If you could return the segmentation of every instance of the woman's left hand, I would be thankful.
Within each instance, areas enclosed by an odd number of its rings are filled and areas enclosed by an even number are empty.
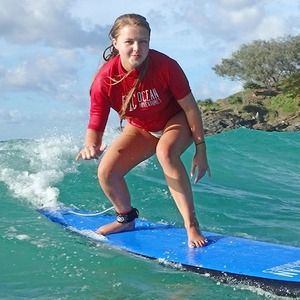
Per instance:
[[[201,144],[203,145],[196,146],[196,152],[192,162],[191,174],[191,178],[195,176],[194,181],[194,183],[197,183],[207,172],[208,176],[211,176],[211,174],[207,159],[206,153],[205,144]]]

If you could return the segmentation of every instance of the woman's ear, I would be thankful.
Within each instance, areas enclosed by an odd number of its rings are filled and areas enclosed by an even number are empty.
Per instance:
[[[112,44],[114,48],[118,50],[117,44],[117,40],[113,38],[112,40]]]

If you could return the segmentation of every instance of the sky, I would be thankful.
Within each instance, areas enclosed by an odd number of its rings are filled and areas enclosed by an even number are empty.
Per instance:
[[[39,138],[55,134],[69,134],[83,137],[88,118],[89,104],[89,90],[92,79],[102,61],[102,51],[110,44],[108,33],[115,19],[120,15],[126,13],[137,13],[145,16],[151,27],[151,38],[150,47],[166,54],[177,60],[187,75],[194,95],[197,100],[210,98],[214,100],[228,96],[240,90],[242,86],[239,82],[230,81],[215,74],[212,67],[221,62],[222,58],[227,58],[242,45],[258,39],[266,40],[292,35],[300,35],[300,0],[153,0],[149,1],[119,0],[110,1],[96,0],[0,0],[0,141],[21,138]],[[118,126],[117,116],[113,114],[109,121]]]

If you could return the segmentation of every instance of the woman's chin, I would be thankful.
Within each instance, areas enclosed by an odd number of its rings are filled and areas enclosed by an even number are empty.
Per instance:
[[[138,58],[140,59],[135,59],[130,62],[130,64],[132,68],[132,69],[137,68],[142,65],[145,60],[145,58],[141,59],[143,58]]]

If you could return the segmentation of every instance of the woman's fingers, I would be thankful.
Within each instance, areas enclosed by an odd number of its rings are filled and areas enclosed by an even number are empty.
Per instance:
[[[211,174],[210,169],[208,166],[206,167],[197,166],[196,164],[193,164],[191,172],[191,177],[194,177],[195,175],[194,183],[197,183],[207,172],[207,174],[210,178]],[[197,173],[196,171],[197,169]]]
[[[84,147],[78,154],[77,153],[76,160],[84,159],[82,160],[88,160],[97,158],[104,152],[107,147],[106,145],[101,145],[101,147],[100,148],[95,146],[88,146]]]

